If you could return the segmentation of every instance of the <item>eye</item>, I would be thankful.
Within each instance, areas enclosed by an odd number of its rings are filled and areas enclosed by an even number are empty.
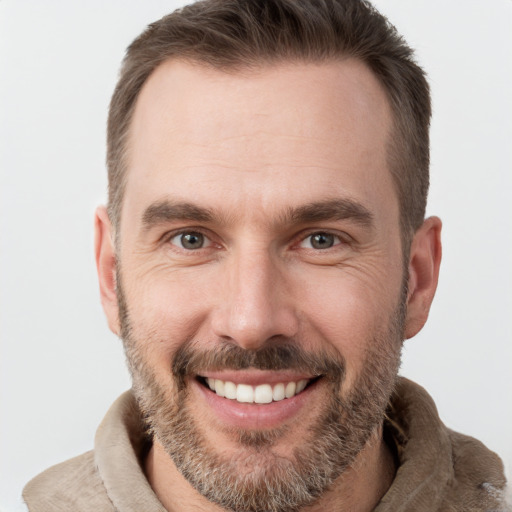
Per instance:
[[[340,243],[340,238],[337,236],[330,233],[324,232],[318,232],[310,235],[301,242],[300,247],[311,249],[319,250],[328,249]]]
[[[178,234],[174,236],[169,240],[171,244],[183,249],[188,250],[196,250],[204,248],[210,246],[211,242],[206,236],[199,232],[190,231],[192,232],[183,232]]]

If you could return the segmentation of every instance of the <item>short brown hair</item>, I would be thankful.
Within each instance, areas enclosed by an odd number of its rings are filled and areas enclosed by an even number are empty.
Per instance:
[[[398,195],[402,234],[406,251],[413,232],[423,223],[429,183],[429,129],[431,110],[429,87],[423,71],[414,61],[413,52],[396,30],[367,0],[205,0],[182,8],[152,24],[129,46],[111,102],[108,122],[107,161],[109,180],[109,215],[116,229],[119,225],[126,170],[127,139],[136,100],[146,80],[158,65],[171,58],[185,59],[226,70],[233,70],[283,61],[312,62],[330,61],[353,57],[365,63],[378,79],[386,91],[394,116],[394,123],[388,148],[389,164]]]

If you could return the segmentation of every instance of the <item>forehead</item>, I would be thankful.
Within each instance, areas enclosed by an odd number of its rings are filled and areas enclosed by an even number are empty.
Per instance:
[[[359,60],[348,60],[318,64],[292,63],[270,65],[255,69],[224,72],[201,65],[177,60],[167,61],[156,69],[145,84],[137,101],[130,129],[128,147],[128,174],[123,211],[141,210],[148,204],[169,195],[179,196],[193,193],[196,200],[210,207],[239,208],[249,196],[263,207],[286,201],[292,206],[322,197],[344,195],[357,199],[361,196],[370,202],[383,192],[397,201],[387,163],[387,146],[392,117],[386,94],[372,73]],[[226,191],[237,191],[240,205],[232,198],[226,203]]]

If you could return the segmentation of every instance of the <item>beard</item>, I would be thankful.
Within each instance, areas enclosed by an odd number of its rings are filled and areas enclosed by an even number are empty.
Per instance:
[[[187,339],[173,356],[171,370],[172,385],[160,383],[146,359],[144,347],[161,340],[153,332],[141,340],[134,335],[128,308],[118,275],[118,297],[121,325],[121,332],[133,384],[133,390],[151,436],[159,442],[186,480],[205,498],[227,510],[235,512],[295,512],[315,502],[352,464],[376,431],[382,426],[386,407],[395,385],[400,362],[406,306],[406,286],[396,309],[380,333],[368,340],[362,370],[349,390],[343,390],[347,364],[340,353],[305,351],[300,340],[275,339],[257,350],[246,350],[233,343],[219,342],[218,349],[199,349],[202,343]],[[248,368],[267,370],[294,370],[320,376],[328,390],[328,401],[290,456],[279,455],[274,448],[293,426],[264,430],[230,429],[227,433],[239,446],[231,457],[218,452],[201,431],[196,422],[187,381],[208,370],[239,370]]]

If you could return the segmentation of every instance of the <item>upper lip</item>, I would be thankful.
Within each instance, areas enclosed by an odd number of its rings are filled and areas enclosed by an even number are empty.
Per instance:
[[[246,369],[248,370],[231,370],[209,371],[200,372],[198,376],[206,378],[218,379],[227,382],[232,382],[236,384],[245,384],[255,386],[266,384],[274,385],[279,383],[296,382],[302,380],[309,380],[318,376],[291,370],[270,371],[266,370]]]

